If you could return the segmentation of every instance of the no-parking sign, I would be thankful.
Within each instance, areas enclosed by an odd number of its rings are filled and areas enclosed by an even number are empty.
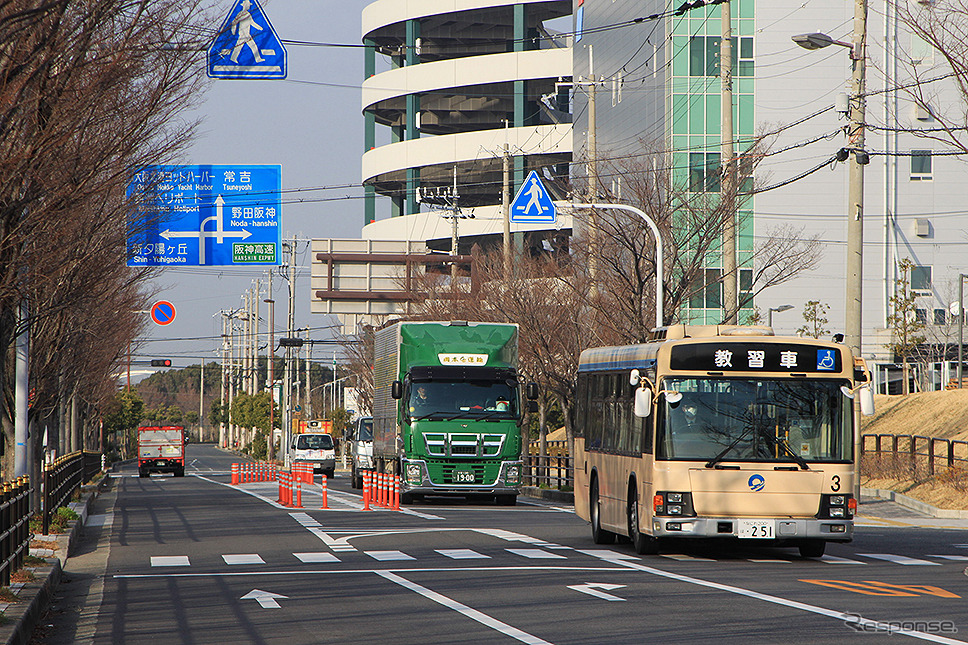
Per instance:
[[[150,313],[152,319],[156,324],[164,326],[173,322],[176,315],[176,311],[174,305],[170,302],[162,300],[153,304]]]

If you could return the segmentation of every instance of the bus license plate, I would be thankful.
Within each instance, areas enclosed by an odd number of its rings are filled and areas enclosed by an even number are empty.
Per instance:
[[[453,474],[452,478],[455,483],[475,483],[475,476],[473,471],[455,470]]]
[[[775,539],[775,528],[776,522],[773,520],[762,520],[740,519],[738,525],[738,538],[761,539]]]

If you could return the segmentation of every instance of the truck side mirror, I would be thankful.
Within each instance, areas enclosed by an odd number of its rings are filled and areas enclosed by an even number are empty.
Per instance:
[[[527,399],[533,401],[537,399],[539,395],[539,392],[537,384],[533,382],[527,383],[526,391],[526,395]]]
[[[530,413],[536,413],[539,411],[539,407],[537,401],[529,400],[527,403],[527,411]]]
[[[397,400],[401,399],[403,395],[403,386],[402,381],[396,380],[391,383],[391,397]]]

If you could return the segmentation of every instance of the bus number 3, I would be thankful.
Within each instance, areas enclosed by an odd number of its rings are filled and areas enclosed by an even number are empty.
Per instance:
[[[840,482],[840,477],[841,476],[837,475],[832,476],[831,490],[835,492],[839,491],[841,487]]]

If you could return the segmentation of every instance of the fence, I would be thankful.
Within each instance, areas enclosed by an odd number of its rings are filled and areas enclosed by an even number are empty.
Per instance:
[[[29,522],[31,513],[29,499],[31,490],[28,476],[23,476],[11,482],[4,484],[0,490],[0,551],[0,586],[6,587],[10,585],[12,573],[21,568],[24,558],[28,552],[30,539]]]
[[[937,438],[914,435],[866,434],[861,436],[861,465],[863,474],[871,476],[885,476],[903,479],[907,478],[918,480],[935,475],[939,466],[950,469],[968,467],[968,441]]]
[[[52,463],[45,465],[43,472],[42,509],[42,529],[43,535],[48,535],[52,516],[58,508],[66,504],[83,483],[89,481],[102,467],[102,456],[100,452],[86,451],[78,451],[59,458]]]
[[[546,455],[528,454],[525,459],[525,465],[524,486],[545,486],[560,489],[573,486],[573,475],[572,460],[567,454],[553,455]]]

